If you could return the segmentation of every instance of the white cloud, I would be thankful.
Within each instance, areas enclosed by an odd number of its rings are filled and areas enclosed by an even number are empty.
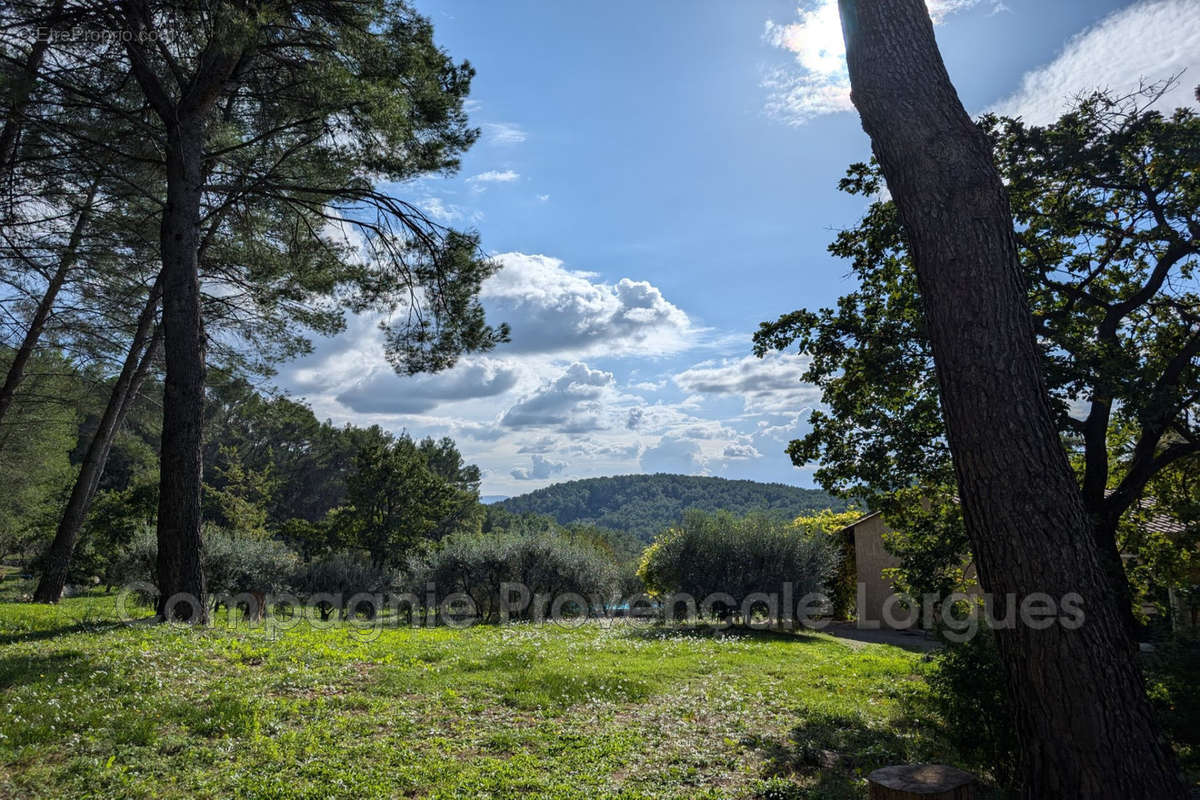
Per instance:
[[[686,314],[664,298],[660,290],[648,283],[624,278],[613,284],[594,282],[594,274],[567,270],[559,259],[538,255],[507,253],[496,256],[504,267],[484,284],[481,294],[493,318],[512,322],[512,344],[505,346],[505,352],[585,355],[598,353],[610,356],[635,354],[660,355],[680,352],[694,345],[697,332]]]
[[[704,395],[722,395],[742,398],[745,412],[753,414],[769,413],[795,414],[819,401],[820,393],[815,386],[803,382],[802,377],[808,365],[808,357],[782,353],[770,353],[763,358],[748,356],[741,359],[699,364],[674,376],[675,383],[684,391]]]
[[[790,67],[771,69],[764,77],[762,84],[768,91],[767,112],[793,124],[802,124],[819,115],[854,110],[850,98],[850,83],[845,61],[844,39],[836,0],[806,0],[797,7],[798,21],[783,24],[768,20],[765,27],[764,37],[768,43],[794,54],[795,64]],[[993,0],[927,0],[927,6],[936,25],[952,14],[983,3],[990,3],[997,9],[1003,6]]]
[[[1200,7],[1195,0],[1146,0],[1115,12],[1070,40],[1059,55],[1049,64],[1025,75],[1019,90],[990,109],[1006,115],[1023,117],[1028,123],[1041,124],[1052,122],[1071,106],[1076,96],[1099,89],[1108,89],[1120,93],[1136,90],[1142,81],[1153,83],[1163,81],[1183,72],[1181,80],[1159,103],[1160,108],[1170,109],[1180,106],[1194,106],[1193,89],[1200,81]]]
[[[514,479],[525,481],[530,480],[544,480],[561,473],[565,470],[567,465],[565,462],[553,461],[541,455],[531,455],[531,466],[527,468],[518,467],[513,469],[510,473]]]
[[[520,454],[542,454],[553,450],[557,441],[553,436],[542,436],[535,440],[525,442],[516,452]]]
[[[688,439],[669,435],[661,438],[658,444],[645,450],[640,457],[640,467],[647,473],[707,474],[709,462],[698,443]]]
[[[510,145],[522,143],[527,140],[527,133],[519,126],[513,123],[484,123],[480,125],[487,143],[499,145]]]
[[[755,475],[771,466],[767,456],[783,458],[755,427],[761,418],[778,419],[772,411],[758,416],[730,414],[728,397],[747,390],[735,377],[741,362],[704,362],[671,378],[689,362],[667,362],[662,358],[723,343],[718,352],[744,348],[747,336],[712,337],[647,282],[628,279],[607,283],[593,273],[568,270],[557,258],[516,253],[499,257],[506,268],[488,281],[482,294],[490,319],[512,321],[517,342],[491,353],[464,356],[456,367],[435,375],[398,376],[387,363],[378,315],[353,316],[345,334],[320,343],[316,352],[291,365],[282,376],[286,387],[305,397],[319,418],[363,426],[375,424],[416,436],[451,436],[458,442],[466,459],[484,470],[486,494],[514,494],[558,480],[648,471]],[[750,393],[746,409],[772,406],[768,394],[776,388],[796,389],[775,373],[792,374],[792,369],[780,369],[773,354],[764,373],[756,360],[749,368],[762,385]],[[784,391],[786,406],[795,393]]]
[[[428,197],[419,201],[417,205],[434,220],[445,225],[461,222],[477,223],[482,220],[482,213],[462,206],[447,202],[443,198],[433,197]]]
[[[500,171],[498,170],[491,170],[472,176],[466,180],[471,183],[504,183],[516,181],[520,178],[520,174],[512,169]]]
[[[579,432],[602,429],[605,425],[601,415],[602,406],[598,401],[614,383],[613,373],[592,369],[582,362],[575,362],[553,381],[545,384],[510,408],[501,419],[502,424],[511,428],[540,427],[554,427],[563,432]]]
[[[515,387],[522,372],[513,362],[482,357],[466,357],[452,369],[432,375],[425,374],[402,378],[385,364],[370,372],[367,377],[352,384],[336,395],[337,401],[354,412],[365,414],[416,414],[428,412],[445,403],[491,397],[502,394]]]
[[[760,420],[757,424],[757,435],[778,442],[787,442],[793,439],[801,427],[802,421],[811,409],[806,410],[787,418],[777,424],[772,424],[771,420]]]
[[[550,199],[550,194],[539,194],[536,196],[539,202],[544,203],[548,202]]]
[[[725,447],[724,454],[725,458],[738,460],[747,459],[759,458],[763,455],[752,445],[744,444],[732,444]]]

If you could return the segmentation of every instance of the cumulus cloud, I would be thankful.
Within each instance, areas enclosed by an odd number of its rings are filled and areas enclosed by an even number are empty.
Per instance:
[[[819,115],[854,110],[850,98],[850,85],[845,59],[844,39],[836,0],[817,0],[799,4],[797,21],[783,24],[768,20],[765,27],[764,37],[767,42],[793,54],[795,63],[789,67],[780,67],[768,71],[761,83],[768,93],[767,112],[793,124],[802,124]],[[927,0],[927,5],[935,24],[956,12],[981,4],[990,4],[995,8],[1003,7],[994,0]]]
[[[485,282],[481,294],[494,318],[512,320],[512,343],[505,348],[507,352],[556,354],[659,355],[678,352],[692,345],[696,333],[686,313],[665,299],[661,291],[647,282],[623,278],[614,285],[594,281],[594,274],[567,270],[561,260],[541,255],[507,253],[496,256],[504,268]]]
[[[807,357],[781,353],[771,353],[761,359],[749,355],[741,359],[699,364],[674,376],[675,383],[685,391],[702,395],[722,395],[742,398],[746,412],[754,413],[797,413],[802,409],[819,401],[819,389],[802,381],[808,362]]]
[[[1136,90],[1141,82],[1162,82],[1184,72],[1182,79],[1159,102],[1159,107],[1166,109],[1194,105],[1193,89],[1200,81],[1200,9],[1194,0],[1146,0],[1115,12],[1073,38],[1050,64],[1026,74],[1019,89],[1011,96],[996,104],[991,110],[1010,116],[1021,116],[1029,123],[1045,124],[1055,120],[1070,107],[1076,96],[1101,89],[1124,93]]]
[[[513,388],[518,382],[520,371],[512,363],[486,358],[467,358],[453,368],[442,373],[401,378],[389,369],[380,369],[336,395],[338,402],[355,412],[366,414],[415,414],[430,411],[443,403],[496,396]]]
[[[696,441],[671,435],[662,436],[658,444],[643,451],[639,461],[641,468],[648,473],[658,472],[688,474],[707,473],[708,460],[704,455],[700,446]]]
[[[614,381],[613,373],[590,369],[585,363],[575,362],[556,379],[545,384],[513,406],[505,413],[501,421],[503,425],[512,428],[541,427],[555,427],[564,432],[583,432],[603,428],[603,423],[600,417],[601,404],[597,402]]]
[[[520,126],[513,123],[483,123],[481,127],[485,141],[490,144],[503,145],[510,145],[522,143],[527,140],[527,134]]]
[[[725,449],[723,453],[724,457],[728,459],[740,460],[758,458],[762,455],[754,446],[746,444],[730,444]]]
[[[757,424],[757,435],[776,441],[785,442],[790,441],[801,427],[805,414],[800,412],[776,424],[766,420],[760,420]]]
[[[531,455],[531,465],[527,468],[518,467],[512,470],[510,474],[517,480],[544,480],[561,473],[565,470],[567,465],[563,462],[553,461],[541,455]]]
[[[535,440],[526,442],[516,451],[520,454],[542,454],[550,451],[555,447],[557,440],[553,437],[547,435]]]
[[[520,178],[520,174],[512,169],[500,171],[498,170],[490,170],[474,175],[466,180],[471,183],[504,183],[516,181]]]

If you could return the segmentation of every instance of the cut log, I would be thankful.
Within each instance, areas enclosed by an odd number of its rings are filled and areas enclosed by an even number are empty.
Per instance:
[[[974,800],[975,777],[967,772],[945,765],[923,764],[885,767],[874,771],[868,777],[870,800]]]

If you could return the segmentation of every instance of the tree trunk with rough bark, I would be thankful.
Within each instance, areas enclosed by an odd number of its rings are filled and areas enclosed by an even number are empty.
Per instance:
[[[17,391],[25,375],[25,369],[37,345],[54,308],[55,303],[71,271],[77,263],[80,246],[91,216],[97,186],[94,182],[89,190],[71,233],[66,247],[29,324],[26,334],[15,352],[4,382],[0,389],[0,421],[11,407]]]
[[[161,294],[161,280],[156,280],[139,320],[130,349],[95,433],[90,443],[49,551],[45,570],[33,596],[34,602],[55,603],[59,601],[67,579],[73,551],[104,472],[115,437],[126,417],[133,400],[139,392],[161,343],[163,329],[154,323]]]
[[[1082,597],[1082,625],[1055,623],[1043,628],[1021,623],[996,632],[1022,749],[1022,792],[1029,800],[1074,799],[1167,800],[1186,797],[1172,754],[1157,730],[1115,592],[1111,590],[1083,502],[1054,426],[1039,362],[1006,192],[993,163],[988,141],[963,109],[937,49],[932,25],[923,0],[840,0],[853,98],[904,223],[925,309],[966,526],[977,559],[981,583],[1003,613],[1004,602],[1024,604],[1031,595],[1045,593],[1056,602],[1072,592]]]
[[[160,495],[157,533],[158,613],[164,620],[203,622],[207,617],[207,602],[201,556],[201,501],[204,391],[206,368],[198,264],[200,210],[204,183],[203,160],[203,128],[200,119],[185,119],[168,127],[167,200],[161,223],[161,243],[163,263],[163,320],[166,366],[160,470]]]

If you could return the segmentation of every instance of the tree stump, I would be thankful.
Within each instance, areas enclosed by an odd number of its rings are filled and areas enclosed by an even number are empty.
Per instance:
[[[974,800],[975,776],[950,766],[931,764],[886,767],[873,771],[868,777],[870,800]]]

